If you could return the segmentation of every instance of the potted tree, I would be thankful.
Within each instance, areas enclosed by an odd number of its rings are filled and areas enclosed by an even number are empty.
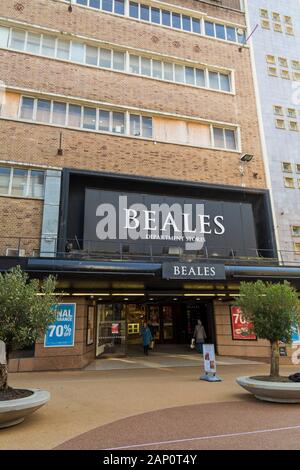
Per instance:
[[[280,370],[279,365],[280,359],[279,346],[280,342],[290,343],[293,331],[299,320],[298,314],[299,304],[298,296],[296,290],[286,281],[283,283],[274,283],[258,281],[250,283],[242,282],[240,290],[240,297],[236,299],[236,303],[243,313],[245,319],[253,324],[253,331],[259,338],[268,340],[270,343],[270,376],[242,377],[237,378],[237,383],[261,400],[280,402],[293,403],[300,402],[300,383],[295,383],[288,378],[280,375]]]
[[[25,390],[15,389],[8,386],[8,365],[10,354],[13,349],[23,347],[33,343],[45,332],[49,324],[54,321],[57,312],[53,306],[59,301],[54,293],[56,285],[55,279],[51,276],[45,279],[41,284],[36,279],[30,280],[27,274],[22,271],[20,267],[16,267],[5,273],[0,275],[0,400],[0,428],[16,424],[24,420],[25,415],[33,412],[49,400],[50,394],[46,391],[30,389]]]

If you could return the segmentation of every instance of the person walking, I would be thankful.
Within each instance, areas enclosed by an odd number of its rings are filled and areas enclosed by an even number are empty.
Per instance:
[[[197,325],[195,326],[194,335],[196,346],[197,351],[201,354],[203,354],[203,345],[205,342],[206,336],[207,338],[206,333],[201,321],[201,320],[198,319],[197,321]]]
[[[141,334],[144,350],[144,354],[147,355],[148,355],[149,347],[150,344],[152,339],[152,335],[148,325],[145,321],[141,329]]]

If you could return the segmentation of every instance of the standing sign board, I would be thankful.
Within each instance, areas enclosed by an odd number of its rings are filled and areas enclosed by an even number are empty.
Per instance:
[[[46,333],[44,343],[44,347],[70,347],[74,346],[75,330],[76,304],[59,304],[52,307],[57,309],[57,314],[54,323],[50,324]]]
[[[239,307],[235,306],[231,306],[231,315],[232,337],[233,340],[257,340],[257,336],[253,332],[253,323],[247,321],[244,317]]]
[[[216,361],[214,344],[203,344],[203,352],[204,366],[204,370],[205,374],[200,377],[200,380],[203,380],[211,382],[218,382],[222,380],[216,375]]]

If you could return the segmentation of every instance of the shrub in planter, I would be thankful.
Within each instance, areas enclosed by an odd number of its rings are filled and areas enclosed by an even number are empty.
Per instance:
[[[299,321],[298,313],[299,305],[298,295],[295,289],[286,281],[282,283],[274,283],[258,281],[256,282],[242,282],[240,289],[240,297],[236,299],[236,303],[241,309],[245,317],[249,322],[253,322],[253,331],[259,338],[269,340],[271,348],[270,369],[270,377],[264,380],[279,381],[284,380],[279,373],[279,342],[282,341],[289,343],[292,336],[293,329]]]
[[[9,400],[21,398],[29,395],[33,393],[27,390],[22,391],[13,389],[8,386],[8,367],[9,355],[14,348],[20,348],[26,346],[35,342],[40,336],[44,334],[50,323],[54,321],[56,314],[53,304],[58,303],[58,299],[54,294],[56,283],[55,278],[51,276],[45,279],[41,283],[35,279],[30,280],[27,274],[22,271],[20,267],[12,269],[4,274],[0,274],[0,339],[5,343],[6,361],[2,359],[2,364],[0,361],[0,400]]]

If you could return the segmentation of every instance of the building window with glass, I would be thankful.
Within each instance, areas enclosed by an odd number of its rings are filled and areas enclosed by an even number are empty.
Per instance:
[[[0,196],[9,196],[35,198],[42,199],[44,196],[44,188],[45,172],[41,170],[27,169],[21,168],[0,167]]]

